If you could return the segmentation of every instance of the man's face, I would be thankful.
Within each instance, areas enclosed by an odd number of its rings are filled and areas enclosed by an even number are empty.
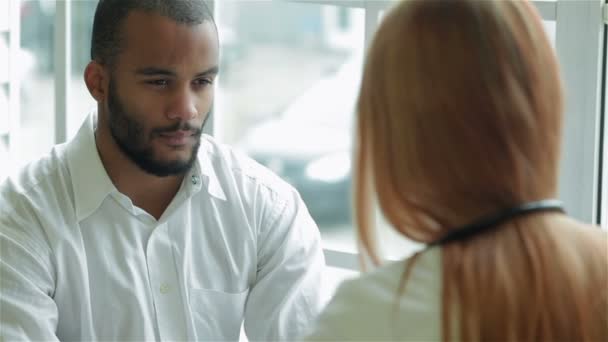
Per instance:
[[[159,15],[133,11],[124,22],[122,48],[111,71],[105,110],[113,138],[125,154],[144,171],[159,176],[182,174],[189,170],[196,159],[202,131],[213,101],[213,83],[217,74],[218,52],[217,34],[212,23],[208,22],[198,25],[184,25]]]

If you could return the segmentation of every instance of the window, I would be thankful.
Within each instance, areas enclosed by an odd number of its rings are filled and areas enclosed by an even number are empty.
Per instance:
[[[66,130],[68,138],[75,135],[84,120],[91,110],[96,109],[97,104],[88,91],[83,78],[83,72],[90,60],[90,53],[92,30],[92,25],[97,1],[72,1],[69,19],[72,43],[72,47],[70,57],[71,61],[71,65],[67,71],[69,76],[68,83],[70,98],[67,110],[67,123]]]
[[[313,217],[320,227],[326,245],[354,252],[351,236],[351,145],[354,107],[359,86],[363,59],[365,18],[363,8],[348,8],[326,5],[283,2],[252,2],[217,2],[216,7],[217,18],[222,44],[221,73],[216,101],[214,134],[221,140],[239,148],[292,184],[300,193]],[[259,20],[264,17],[281,18],[273,20]]]
[[[20,158],[17,162],[21,166],[44,155],[53,145],[55,141],[54,122],[55,92],[55,38],[54,34],[55,14],[56,7],[54,1],[21,1],[20,6],[20,50],[19,55],[20,63],[20,106],[19,139],[17,145],[12,147]]]
[[[293,184],[300,192],[321,229],[330,274],[357,271],[357,253],[350,209],[350,150],[352,142],[353,110],[360,78],[364,51],[381,19],[381,14],[393,1],[332,0],[213,1],[209,0],[215,9],[221,43],[221,64],[212,134],[246,152]],[[0,6],[0,170],[0,176],[49,150],[52,145],[73,136],[89,110],[95,106],[82,80],[82,72],[89,60],[91,27],[96,1],[2,0],[0,5],[11,7],[6,11]],[[605,156],[600,169],[600,128],[601,52],[604,42],[600,0],[559,1],[533,1],[555,46],[567,90],[567,97],[559,196],[565,203],[569,214],[583,221],[606,224],[608,170]],[[380,238],[387,243],[387,258],[400,258],[419,247],[398,235],[380,218]],[[603,139],[605,155],[608,137]],[[19,69],[6,67],[18,63]]]
[[[216,110],[215,134],[221,139],[242,149],[255,159],[273,170],[298,189],[320,228],[328,261],[331,266],[356,269],[356,246],[350,211],[350,152],[354,106],[362,64],[361,55],[362,47],[368,43],[390,1],[325,1],[319,0],[297,1],[284,0],[272,2],[217,2],[216,9],[220,34],[228,34],[230,49],[239,51],[223,57],[223,72],[218,94],[220,100]],[[582,117],[592,118],[595,114],[592,102],[572,90],[570,85],[568,103],[579,102],[569,107],[565,132],[566,145],[562,172],[560,196],[564,201],[570,214],[586,221],[593,221],[592,209],[596,204],[592,191],[594,168],[592,162],[580,160],[581,152],[592,145],[592,139],[572,140],[589,129],[574,122]],[[600,32],[591,22],[598,24],[597,18],[589,18],[588,12],[592,3],[534,2],[543,18],[543,23],[561,62],[564,79],[579,82],[573,63],[572,49],[580,43],[570,35],[570,29],[579,32]],[[400,258],[413,252],[420,246],[395,233],[381,216],[379,220],[379,239],[387,258]],[[302,63],[287,53],[319,53],[320,58],[330,58],[343,51],[344,44],[328,38],[340,30],[352,37],[347,49],[349,57],[335,60],[329,69],[320,73],[310,65],[321,60],[313,56]],[[288,24],[261,23],[255,19],[265,15],[287,19]],[[267,49],[271,47],[275,51],[271,57],[256,58],[251,51]],[[595,78],[590,74],[584,78],[590,90],[595,86]],[[297,35],[309,35],[306,41],[295,35],[285,40],[298,24]],[[245,76],[254,72],[267,73],[263,79]],[[590,53],[586,57],[591,64],[598,54]],[[583,47],[595,52],[599,51],[599,45]],[[298,13],[297,21],[289,16],[294,12]],[[318,50],[320,42],[327,42],[322,50]],[[587,158],[595,159],[596,149]],[[249,89],[249,84],[256,84],[255,90]],[[301,69],[309,70],[304,77]],[[264,30],[266,34],[251,34]],[[230,67],[238,63],[236,70]],[[289,75],[288,83],[283,77]]]
[[[8,68],[9,64],[9,44],[11,37],[9,37],[10,33],[8,22],[8,7],[5,3],[4,8],[0,9],[0,13],[4,13],[3,17],[0,20],[0,33],[1,31],[0,38],[0,164],[0,182],[7,174],[6,166],[8,163],[8,151],[10,127],[9,104],[10,85],[10,81]]]

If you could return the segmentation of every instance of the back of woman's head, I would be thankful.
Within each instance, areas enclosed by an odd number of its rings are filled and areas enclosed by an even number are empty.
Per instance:
[[[375,197],[388,221],[405,236],[424,243],[436,241],[450,231],[486,215],[527,202],[550,198],[556,196],[562,120],[562,87],[554,52],[533,6],[526,1],[451,0],[410,0],[399,3],[385,16],[368,53],[359,97],[356,159],[355,202],[360,240],[365,252],[374,260],[378,261],[371,230]],[[461,329],[467,338],[539,338],[607,336],[606,308],[588,323],[580,322],[584,317],[563,321],[575,311],[563,313],[564,305],[585,305],[587,299],[577,297],[583,285],[572,278],[584,270],[561,272],[569,261],[558,258],[549,262],[551,253],[560,253],[564,241],[549,229],[546,218],[532,216],[513,220],[488,234],[448,246],[443,250],[444,295],[450,295],[466,317]],[[494,330],[483,304],[472,298],[477,290],[490,296],[488,304],[505,305],[502,315],[532,313]],[[577,293],[565,300],[540,294],[561,278]],[[606,256],[601,243],[579,255],[585,264],[592,257],[600,256],[591,270],[608,267]],[[526,290],[516,277],[520,275],[537,287],[524,298],[532,298],[529,311],[522,311],[524,297],[515,294]],[[582,331],[567,327],[579,324],[596,325],[599,318],[606,326],[592,335],[576,335]],[[585,238],[578,239],[574,246],[583,247],[592,242]],[[452,302],[444,297],[444,318]],[[606,281],[605,269],[593,277]],[[604,288],[598,294],[606,305]],[[585,290],[597,289],[587,282]],[[525,323],[528,318],[539,320],[529,324]],[[492,284],[478,284],[481,278]],[[560,313],[544,313],[557,309]]]
[[[388,13],[379,29],[368,55],[359,102],[359,137],[363,154],[371,162],[380,202],[390,219],[401,227],[416,221],[417,217],[401,217],[414,212],[401,210],[403,206],[429,210],[429,216],[447,226],[458,226],[472,217],[518,203],[553,196],[556,190],[562,111],[562,90],[553,51],[537,17],[526,1],[425,1],[404,1]],[[427,243],[441,234],[416,223],[417,233],[408,227],[410,236]]]

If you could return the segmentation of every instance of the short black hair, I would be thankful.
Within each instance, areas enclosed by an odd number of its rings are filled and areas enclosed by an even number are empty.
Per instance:
[[[203,0],[99,0],[96,10],[93,24],[91,48],[91,59],[110,66],[114,64],[116,58],[123,48],[122,43],[122,29],[125,18],[133,11],[140,11],[157,14],[171,19],[177,22],[189,25],[197,25],[209,20],[215,25],[213,15],[208,7]]]

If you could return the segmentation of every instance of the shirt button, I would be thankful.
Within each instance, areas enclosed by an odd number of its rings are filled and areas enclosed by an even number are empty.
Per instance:
[[[195,175],[194,174],[191,178],[192,184],[196,185],[197,183],[198,185],[200,178],[199,180],[199,176]]]
[[[160,287],[160,293],[165,294],[169,292],[169,285],[167,284],[162,284]]]

